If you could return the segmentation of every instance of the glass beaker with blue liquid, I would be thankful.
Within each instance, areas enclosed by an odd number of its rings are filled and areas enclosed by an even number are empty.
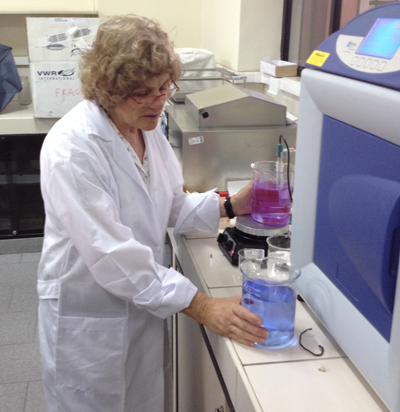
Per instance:
[[[292,286],[296,279],[298,279],[301,273],[300,269],[288,261],[282,259],[271,257],[265,258],[251,258],[243,260],[240,265],[240,269],[243,275],[242,306],[261,317],[263,321],[262,327],[266,328],[269,332],[264,344],[255,344],[256,346],[270,348],[282,348],[293,343],[294,339],[294,323],[296,303],[296,293]]]

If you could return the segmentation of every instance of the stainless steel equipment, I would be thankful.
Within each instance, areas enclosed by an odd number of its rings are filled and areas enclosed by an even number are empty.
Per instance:
[[[187,95],[184,104],[172,104],[166,107],[166,134],[182,165],[186,189],[202,192],[215,188],[219,190],[227,190],[227,181],[252,179],[251,163],[264,160],[275,160],[277,155],[277,146],[280,134],[284,137],[290,147],[295,146],[297,125],[286,119],[286,107],[260,93],[228,84]]]
[[[272,125],[286,126],[286,108],[285,106],[275,102],[266,96],[250,90],[233,86],[230,84],[219,87],[205,90],[186,96],[186,103],[187,109],[198,126],[202,128],[207,127],[221,127],[268,126]]]
[[[206,89],[220,86],[225,84],[238,82],[243,83],[244,88],[246,85],[246,81],[247,77],[234,72],[225,68],[216,67],[214,68],[201,68],[197,69],[193,68],[185,68],[182,78],[177,83],[180,89],[174,96],[172,99],[176,102],[184,103],[186,95],[194,93]]]

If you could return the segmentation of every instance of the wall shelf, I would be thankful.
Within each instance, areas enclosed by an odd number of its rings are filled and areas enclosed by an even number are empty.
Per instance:
[[[41,16],[68,15],[85,15],[97,17],[98,12],[93,10],[66,10],[62,11],[40,10],[35,10],[31,11],[27,10],[19,11],[13,10],[7,11],[9,10],[0,10],[0,14],[5,15],[28,15],[26,16],[35,15]]]
[[[97,11],[95,9],[95,0],[69,0],[66,2],[57,2],[53,0],[42,0],[34,2],[31,0],[14,0],[11,2],[2,1],[0,5],[0,14],[19,14],[28,15],[32,14],[39,15],[48,15],[55,14],[59,15],[64,14],[74,14],[83,15],[81,14],[97,15]]]
[[[3,135],[34,134],[47,133],[51,128],[59,119],[57,118],[33,118],[33,108],[32,104],[24,106],[19,105],[18,102],[10,102],[8,106],[0,113],[0,128],[2,136]]]

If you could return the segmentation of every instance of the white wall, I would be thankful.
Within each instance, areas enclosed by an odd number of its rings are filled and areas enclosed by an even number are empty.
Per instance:
[[[263,57],[268,57],[272,59],[280,59],[281,39],[283,12],[283,0],[242,0],[240,28],[238,71],[259,71],[260,61]]]
[[[186,47],[201,48],[201,18],[202,0],[136,0],[132,1],[122,0],[83,0],[84,8],[78,8],[75,4],[81,0],[69,0],[62,2],[52,0],[17,0],[17,4],[13,10],[13,0],[0,0],[0,44],[4,44],[13,48],[13,56],[18,57],[28,55],[26,36],[25,17],[57,16],[68,17],[74,16],[73,10],[77,11],[88,10],[88,4],[92,4],[91,9],[98,12],[99,17],[118,14],[133,13],[149,17],[158,20],[174,42],[176,47]],[[52,7],[48,6],[51,1]]]
[[[169,34],[176,47],[184,47],[201,48],[201,18],[202,0],[136,0],[132,1],[120,0],[96,0],[96,9],[101,17],[118,14],[133,13],[157,20]]]
[[[259,61],[265,56],[275,59],[280,59],[281,32],[283,8],[283,0],[151,0],[136,0],[132,2],[117,0],[95,0],[95,5],[100,17],[131,12],[158,20],[170,35],[176,46],[180,48],[184,47],[203,48],[213,52],[217,63],[236,71],[259,71]]]
[[[0,15],[0,44],[6,45],[13,48],[12,52],[14,57],[24,56],[28,56],[28,51],[26,30],[25,23],[25,17],[21,15]]]
[[[203,0],[203,5],[201,19],[201,47],[213,52],[215,56],[216,62],[234,70],[238,70],[239,52],[240,22],[241,0]]]
[[[283,0],[203,0],[201,38],[201,47],[214,52],[217,63],[237,71],[259,71],[259,62],[264,57],[275,59],[280,59],[281,34],[283,11]]]
[[[280,58],[281,28],[282,22],[283,0],[136,0],[132,1],[122,0],[84,0],[80,3],[85,10],[91,5],[92,10],[97,10],[99,17],[118,14],[133,13],[146,16],[158,20],[169,34],[176,47],[206,48],[215,54],[217,63],[236,71],[259,71],[259,62],[263,57]],[[51,1],[52,10],[49,9],[50,0],[16,0],[8,2],[0,0],[0,43],[13,47],[14,56],[27,56],[25,21],[24,16],[18,13],[25,10],[27,15],[43,16],[38,11],[48,12],[47,16],[57,15],[68,17],[77,7],[77,0],[62,2]],[[1,14],[9,11],[12,4],[16,4],[15,8],[16,14]],[[37,14],[30,14],[33,10]]]

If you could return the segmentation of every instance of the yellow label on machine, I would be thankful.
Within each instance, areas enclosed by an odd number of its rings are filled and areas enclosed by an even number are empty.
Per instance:
[[[308,64],[314,65],[320,67],[324,64],[328,57],[329,57],[330,53],[323,52],[316,50],[310,55],[310,56],[307,61]]]

